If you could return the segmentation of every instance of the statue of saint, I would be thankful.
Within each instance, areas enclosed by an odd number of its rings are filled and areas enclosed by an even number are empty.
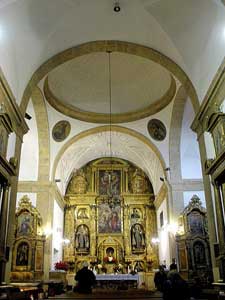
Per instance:
[[[27,266],[28,264],[28,255],[29,247],[27,243],[22,243],[18,246],[17,250],[16,265],[19,266]]]
[[[75,240],[76,250],[79,251],[88,251],[90,247],[90,239],[88,230],[87,226],[82,224],[82,225],[79,226],[77,230]]]
[[[133,193],[138,194],[143,194],[147,191],[148,185],[147,186],[147,181],[144,174],[141,170],[137,169],[136,169],[133,175],[132,180],[131,182],[132,186]]]
[[[132,228],[131,233],[132,249],[135,250],[141,250],[145,248],[145,238],[143,230],[140,224],[135,224]]]
[[[86,193],[87,189],[87,185],[88,185],[86,177],[84,171],[81,169],[75,173],[72,178],[69,184],[69,186],[67,190],[67,193],[72,194],[82,194]]]

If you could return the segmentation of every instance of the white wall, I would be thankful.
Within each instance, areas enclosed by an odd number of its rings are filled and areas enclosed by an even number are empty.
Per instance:
[[[160,265],[164,260],[166,260],[166,264],[168,267],[171,262],[170,261],[170,253],[169,240],[168,223],[167,204],[166,198],[160,206],[157,211],[157,226],[158,230],[159,246],[159,261]],[[163,210],[164,222],[164,224],[161,228],[160,225],[160,214]]]
[[[32,101],[29,101],[29,106],[28,104],[27,112],[32,118],[31,120],[27,120],[27,123],[29,127],[29,129],[28,133],[24,136],[23,141],[21,153],[21,158],[19,176],[19,181],[36,181],[38,178],[38,162],[39,154],[38,135],[35,114],[33,106]]]
[[[54,264],[57,262],[62,260],[62,246],[63,234],[64,214],[63,210],[60,208],[56,200],[54,200],[53,220],[53,224],[52,243],[52,269],[54,269]]]
[[[185,179],[198,179],[202,178],[202,175],[200,157],[199,148],[196,135],[190,128],[191,123],[194,118],[194,113],[190,100],[187,100],[185,105],[182,125],[181,138],[180,152],[181,158],[181,166],[182,178]]]
[[[23,196],[27,195],[31,202],[34,207],[36,207],[37,195],[36,193],[26,193],[28,192],[24,193],[18,192],[17,195],[16,207],[18,207],[19,202]]]
[[[204,135],[205,143],[206,147],[207,159],[214,159],[216,154],[215,153],[215,149],[212,136],[209,132],[205,132]]]
[[[192,195],[197,195],[200,199],[202,203],[202,206],[206,208],[205,195],[204,191],[184,191],[183,194],[184,207],[186,207],[189,203],[191,199],[194,196]]]

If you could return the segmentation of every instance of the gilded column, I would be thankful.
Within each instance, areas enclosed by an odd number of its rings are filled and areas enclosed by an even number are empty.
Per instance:
[[[69,240],[70,242],[69,244],[64,246],[64,260],[68,261],[72,261],[74,257],[74,225],[75,215],[74,217],[75,211],[75,206],[67,206],[65,209],[65,225],[64,234],[64,238]]]
[[[123,217],[124,223],[124,229],[123,227],[124,235],[124,244],[125,256],[131,255],[130,239],[130,235],[129,220],[129,205],[125,204],[124,207],[124,219]]]
[[[126,169],[124,170],[125,176],[125,192],[128,193],[129,192],[128,181],[129,177],[128,179],[128,169]]]
[[[216,212],[217,220],[218,233],[219,243],[220,255],[225,255],[225,226],[223,212],[222,200],[220,192],[220,186],[219,186],[216,181],[214,185],[215,199]]]
[[[150,204],[148,205],[146,205],[146,232],[150,233],[146,236],[147,260],[153,260],[154,267],[157,267],[158,265],[158,247],[155,245],[152,246],[151,240],[152,238],[157,236],[156,221],[156,213],[154,205],[153,200],[150,200]]]
[[[96,204],[92,204],[94,205],[90,205],[91,210],[91,214],[90,216],[91,220],[90,225],[90,254],[92,257],[96,257],[97,253],[96,235],[97,227],[97,208]]]

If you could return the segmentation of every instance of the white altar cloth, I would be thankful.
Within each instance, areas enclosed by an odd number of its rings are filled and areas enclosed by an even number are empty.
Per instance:
[[[96,280],[99,281],[108,280],[106,281],[111,281],[115,280],[120,281],[137,281],[138,283],[139,279],[139,275],[137,274],[133,275],[129,274],[97,274],[96,276]]]

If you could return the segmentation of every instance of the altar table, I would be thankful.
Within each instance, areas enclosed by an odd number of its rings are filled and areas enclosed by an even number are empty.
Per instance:
[[[133,275],[129,274],[97,274],[96,277],[97,287],[106,288],[114,288],[121,289],[136,288],[138,287],[139,277],[139,275],[137,274]]]

